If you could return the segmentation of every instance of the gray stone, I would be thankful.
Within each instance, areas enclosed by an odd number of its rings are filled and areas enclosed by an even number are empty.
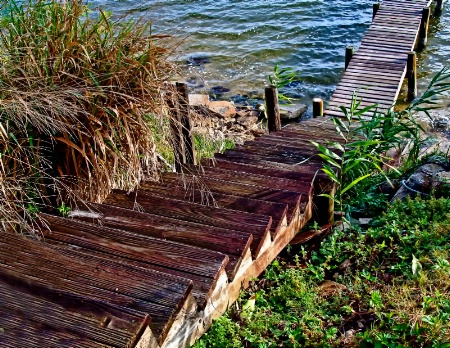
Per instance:
[[[442,189],[444,185],[448,185],[445,179],[447,175],[443,166],[435,163],[426,163],[418,168],[407,180],[403,180],[401,186],[392,199],[392,201],[397,200],[402,200],[409,196],[413,196],[423,194],[427,195],[434,189]]]
[[[450,109],[447,105],[447,108],[430,110],[428,111],[428,115],[424,112],[419,112],[414,115],[416,122],[420,124],[425,131],[427,132],[431,130],[436,130],[445,131],[450,129]]]
[[[308,106],[303,104],[297,104],[299,105],[285,106],[281,106],[280,109],[280,118],[283,120],[292,120],[297,119],[303,116],[306,112],[308,108]]]
[[[258,117],[252,116],[240,116],[236,118],[236,122],[241,125],[247,128],[250,128],[257,123],[258,119]]]
[[[327,280],[325,280],[318,286],[319,294],[324,297],[328,297],[337,293],[339,293],[346,290],[348,288],[344,285],[333,281]]]
[[[254,117],[258,118],[260,114],[260,111],[253,109],[246,109],[248,110],[243,110],[237,111],[236,117]]]

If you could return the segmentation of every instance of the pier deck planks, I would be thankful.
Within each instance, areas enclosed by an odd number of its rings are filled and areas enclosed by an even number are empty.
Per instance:
[[[403,81],[405,77],[408,52],[413,51],[417,47],[418,34],[421,23],[423,8],[431,4],[432,0],[384,0],[381,5],[370,27],[364,37],[360,46],[351,59],[349,64],[328,104],[324,114],[333,117],[343,117],[344,115],[340,109],[341,105],[349,109],[354,94],[356,99],[361,101],[361,107],[377,104],[376,110],[383,113],[394,106],[398,98]],[[361,116],[368,118],[373,115],[374,108]]]

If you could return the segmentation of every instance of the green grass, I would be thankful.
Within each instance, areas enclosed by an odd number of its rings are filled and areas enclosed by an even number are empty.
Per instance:
[[[218,347],[416,347],[450,347],[450,199],[446,198],[424,200],[418,198],[401,202],[395,202],[375,221],[372,227],[364,231],[356,228],[343,231],[337,229],[322,241],[319,249],[309,252],[304,248],[294,255],[292,262],[286,264],[276,261],[266,271],[263,277],[251,284],[249,291],[242,293],[240,298],[225,315],[214,322],[212,328],[193,346],[197,348]],[[324,281],[331,281],[341,284],[335,291],[327,294],[320,288]]]
[[[197,160],[199,161],[204,158],[212,158],[215,153],[221,153],[228,149],[233,149],[235,144],[232,140],[228,139],[217,139],[201,134],[194,134],[194,141],[196,152]]]

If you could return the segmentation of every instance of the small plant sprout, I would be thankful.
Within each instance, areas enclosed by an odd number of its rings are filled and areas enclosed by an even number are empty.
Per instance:
[[[289,67],[284,68],[280,68],[279,64],[277,63],[274,68],[273,75],[269,75],[268,78],[269,84],[276,87],[278,90],[282,89],[292,83],[300,80],[299,74]],[[293,102],[293,98],[288,97],[280,92],[277,97],[282,101],[289,103]]]
[[[71,210],[70,206],[67,206],[63,201],[60,206],[57,209],[60,215],[64,217],[66,217],[70,215]]]

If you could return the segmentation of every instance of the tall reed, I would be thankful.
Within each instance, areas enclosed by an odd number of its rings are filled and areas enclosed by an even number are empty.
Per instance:
[[[0,222],[3,229],[33,231],[32,217],[43,207],[55,205],[71,197],[100,201],[114,187],[131,188],[143,178],[156,173],[155,147],[147,117],[152,114],[160,114],[164,106],[163,96],[168,88],[166,82],[174,72],[174,66],[167,60],[170,51],[167,39],[152,34],[150,24],[141,20],[116,20],[101,11],[93,11],[81,0],[29,0],[25,1],[11,0],[4,5],[0,27],[0,199],[3,203],[0,208]]]

